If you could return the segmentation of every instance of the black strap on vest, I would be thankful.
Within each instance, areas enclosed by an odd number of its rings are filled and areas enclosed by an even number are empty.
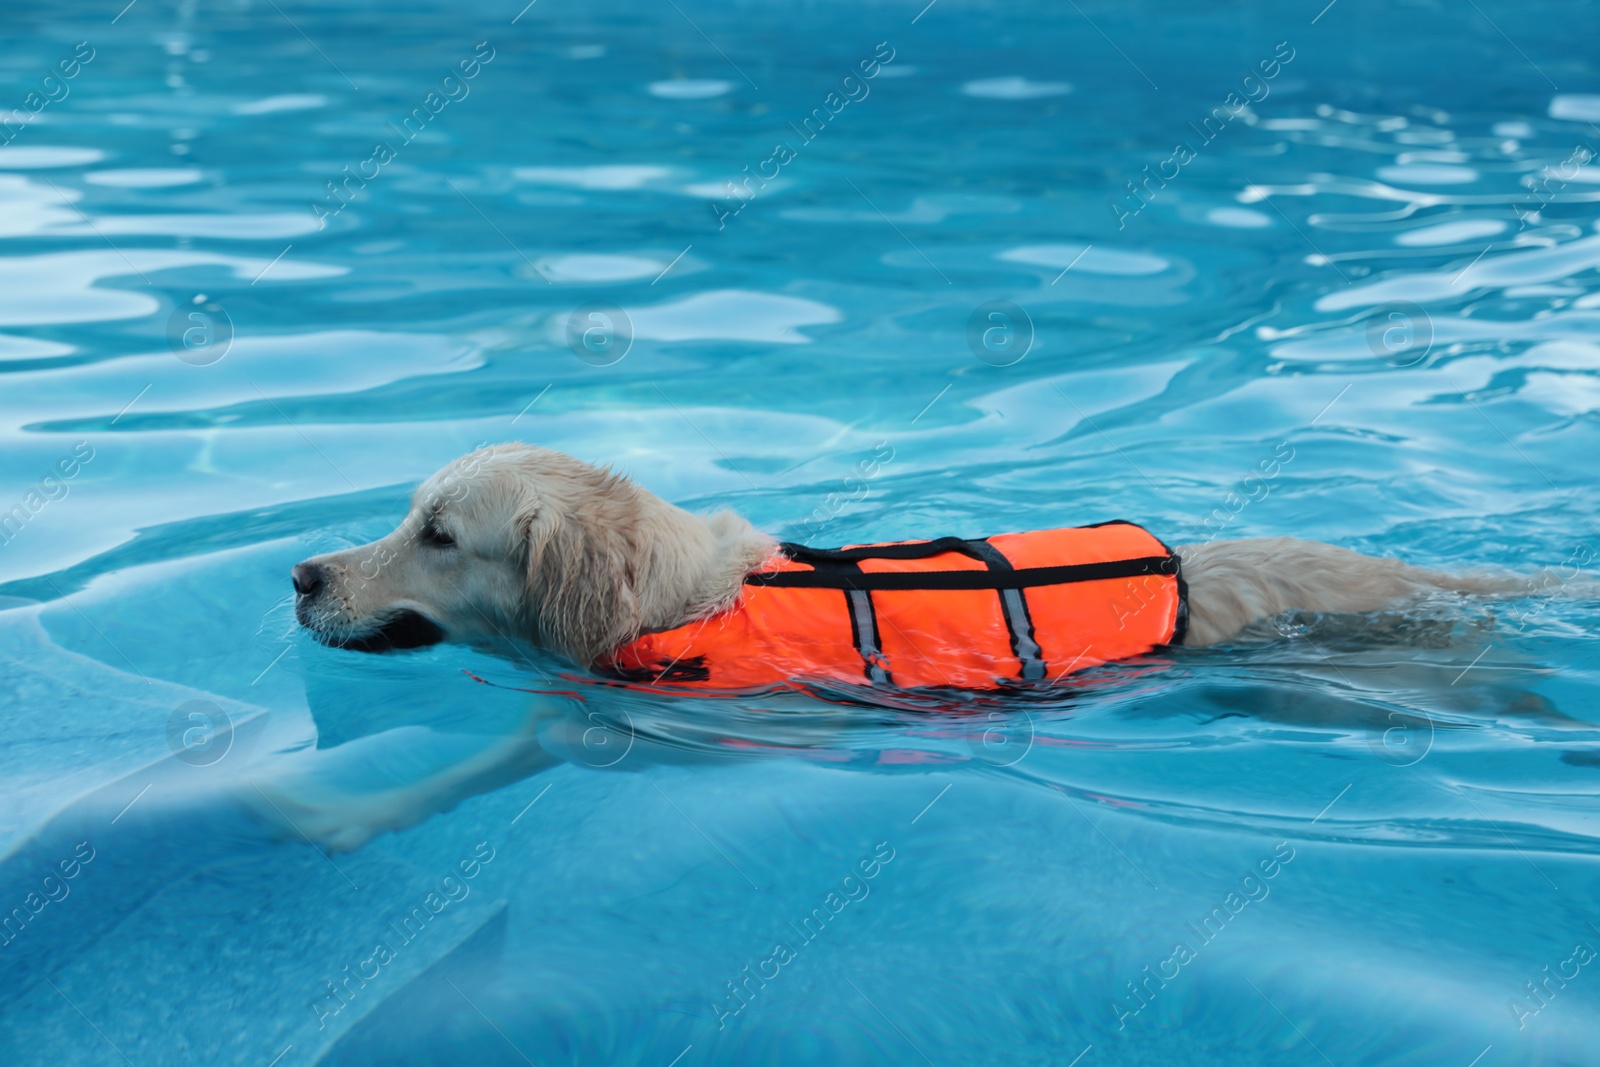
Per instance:
[[[1034,632],[1025,596],[1021,589],[1003,588],[998,590],[1013,653],[1021,663],[1021,679],[1027,681],[1043,680],[1046,676],[1046,665],[1041,656],[1041,650],[1034,637]],[[978,541],[970,543],[977,549],[991,572],[1010,572],[1014,570],[1009,560],[997,549],[986,541]]]
[[[1173,556],[1151,556],[1110,562],[1021,568],[1007,571],[851,572],[838,565],[831,567],[818,566],[812,571],[758,572],[746,576],[745,584],[785,588],[836,588],[872,591],[900,591],[921,590],[946,591],[1024,589],[1042,586],[1149,575],[1175,575],[1179,572]]]
[[[791,560],[813,566],[811,571],[758,572],[746,576],[745,584],[782,588],[840,589],[844,592],[851,618],[853,638],[864,662],[866,678],[876,684],[891,684],[871,596],[872,592],[927,590],[992,590],[998,594],[1013,653],[1021,664],[1021,680],[1035,681],[1047,678],[1047,666],[1035,636],[1023,589],[1042,586],[1149,575],[1179,575],[1178,560],[1170,554],[1110,562],[1017,568],[989,541],[946,537],[926,542],[841,549],[818,549],[786,542],[778,546]],[[906,572],[863,572],[858,564],[865,559],[920,560],[951,551],[984,562],[985,570]]]
[[[886,658],[882,650],[876,614],[870,593],[864,590],[846,588],[844,592],[850,613],[853,639],[865,665],[865,675],[870,683],[885,685],[893,684],[886,666]]]
[[[921,559],[949,552],[957,552],[976,559],[984,559],[983,550],[996,551],[985,542],[976,542],[954,537],[944,537],[935,540],[903,544],[871,545],[850,549],[822,549],[786,542],[779,546],[787,557],[799,562],[820,566],[830,563],[855,562],[866,559],[885,559],[900,560]]]

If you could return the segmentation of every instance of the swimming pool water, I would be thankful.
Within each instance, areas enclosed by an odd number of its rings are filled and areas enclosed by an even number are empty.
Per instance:
[[[1593,601],[1577,596],[1435,607],[1371,620],[1286,618],[1235,647],[1175,652],[1086,674],[1050,701],[870,709],[800,698],[693,700],[590,690],[583,705],[522,692],[565,670],[450,646],[375,658],[319,647],[294,626],[287,570],[297,560],[390,530],[417,481],[478,443],[520,438],[614,466],[685,507],[733,506],[776,535],[822,545],[1134,519],[1171,543],[1287,533],[1448,569],[1551,566],[1573,593],[1594,571],[1593,459],[1600,435],[1600,93],[1594,9],[1552,4],[806,3],[260,4],[69,2],[8,11],[0,163],[0,916],[0,1062],[8,1064],[1263,1064],[1586,1064],[1600,1039],[1600,769]],[[326,854],[263,820],[257,796],[358,797],[515,737],[533,701],[565,715],[545,739],[565,763],[482,792],[354,851]]]

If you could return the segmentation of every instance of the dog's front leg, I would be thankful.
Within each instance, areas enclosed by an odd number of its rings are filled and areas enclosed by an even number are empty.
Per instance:
[[[411,726],[382,731],[326,750],[309,750],[284,757],[242,784],[240,798],[284,838],[303,839],[330,851],[353,851],[383,832],[407,829],[440,812],[451,810],[466,798],[497,789],[566,762],[539,742],[540,726],[548,719],[565,717],[561,711],[541,703],[515,733],[490,739]]]

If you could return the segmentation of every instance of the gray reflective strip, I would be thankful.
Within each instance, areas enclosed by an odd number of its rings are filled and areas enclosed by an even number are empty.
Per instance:
[[[1024,592],[1020,589],[999,589],[999,593],[1005,622],[1010,632],[1015,653],[1020,662],[1020,679],[1027,681],[1044,680],[1048,669],[1042,658],[1042,650],[1035,640]],[[1013,570],[1012,563],[990,542],[980,540],[968,542],[991,572]]]
[[[1021,679],[1029,681],[1045,679],[1046,665],[1042,659],[1040,646],[1035,641],[1022,590],[1014,589],[1000,590],[1002,604],[1009,628],[1014,638],[1016,654],[1021,662]]]
[[[888,672],[881,666],[882,654],[874,624],[874,617],[870,594],[863,590],[847,590],[847,596],[855,625],[858,649],[866,664],[868,677],[873,683],[888,684],[890,680]]]

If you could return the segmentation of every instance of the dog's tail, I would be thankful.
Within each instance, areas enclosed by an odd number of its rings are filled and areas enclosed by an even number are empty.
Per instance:
[[[1185,645],[1204,645],[1226,640],[1254,622],[1287,611],[1355,613],[1381,610],[1410,597],[1433,590],[1499,598],[1550,595],[1600,599],[1600,582],[1548,568],[1531,576],[1487,573],[1448,574],[1406,564],[1400,560],[1372,557],[1327,544],[1280,537],[1187,545],[1176,549],[1188,587],[1190,616]]]
[[[1478,572],[1455,574],[1439,572],[1417,567],[1406,567],[1406,574],[1417,585],[1449,592],[1457,592],[1476,596],[1505,598],[1549,595],[1576,598],[1600,598],[1600,582],[1574,575],[1563,575],[1553,568],[1543,568],[1531,575]]]

